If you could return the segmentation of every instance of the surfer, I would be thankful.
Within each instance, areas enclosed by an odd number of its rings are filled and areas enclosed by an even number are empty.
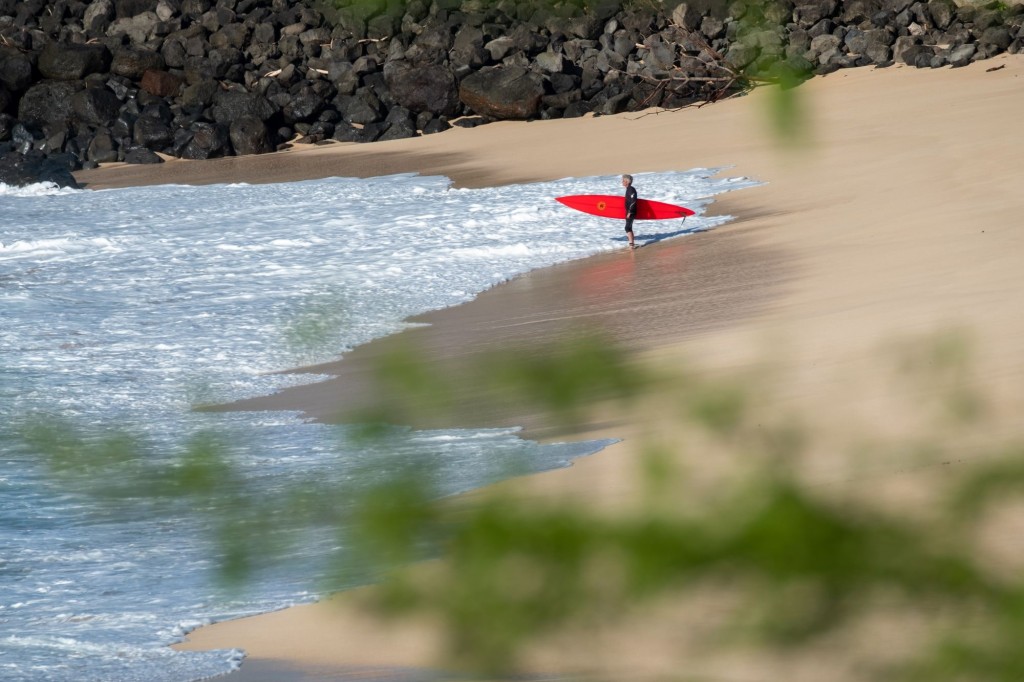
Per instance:
[[[625,230],[629,244],[629,248],[633,249],[636,248],[634,241],[633,224],[637,211],[638,197],[636,189],[632,185],[633,179],[631,175],[627,174],[622,176],[622,184],[625,189]]]

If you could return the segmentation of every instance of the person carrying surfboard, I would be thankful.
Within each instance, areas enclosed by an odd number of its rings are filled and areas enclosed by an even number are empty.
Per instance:
[[[622,184],[625,189],[625,230],[628,240],[630,249],[636,248],[634,241],[633,222],[636,216],[638,201],[638,195],[636,190],[632,185],[633,179],[631,175],[627,174],[622,176]]]

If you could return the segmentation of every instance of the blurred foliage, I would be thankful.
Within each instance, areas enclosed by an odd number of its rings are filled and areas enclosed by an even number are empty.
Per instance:
[[[813,435],[777,410],[761,379],[749,376],[706,378],[680,370],[654,377],[604,338],[583,335],[569,342],[487,357],[470,375],[436,372],[409,348],[383,359],[379,371],[400,406],[391,415],[402,419],[413,404],[400,394],[453,394],[448,383],[474,381],[502,392],[511,400],[542,405],[552,418],[580,426],[591,411],[609,409],[623,420],[652,424],[656,413],[671,414],[671,430],[644,444],[636,466],[639,491],[630,507],[609,515],[577,498],[517,497],[506,487],[465,499],[441,498],[423,464],[408,463],[394,477],[355,476],[352,485],[333,486],[322,480],[304,481],[273,496],[255,489],[233,462],[232,447],[209,433],[196,437],[176,456],[157,458],[139,438],[121,433],[94,440],[50,419],[21,429],[26,443],[47,459],[56,482],[115,502],[126,514],[176,500],[207,516],[222,550],[223,575],[240,586],[268,555],[286,556],[311,526],[337,535],[336,571],[347,585],[374,575],[380,581],[369,602],[378,611],[396,616],[429,612],[444,624],[449,665],[485,675],[521,673],[525,649],[558,631],[605,626],[638,606],[724,588],[735,604],[718,628],[715,648],[760,646],[776,652],[796,652],[869,616],[881,601],[935,620],[935,631],[913,655],[897,661],[866,661],[872,680],[1020,680],[1024,669],[1019,643],[1024,637],[1024,575],[995,575],[976,553],[974,538],[994,506],[1024,496],[1024,447],[1009,447],[962,469],[929,515],[892,515],[868,502],[822,490],[801,480],[798,463]],[[902,365],[915,380],[938,382],[949,395],[969,390],[968,347],[954,335],[916,341]],[[359,433],[365,444],[386,444],[402,431],[378,422]],[[719,468],[713,484],[701,477],[702,461]],[[429,555],[443,558],[429,567],[409,565]],[[665,679],[684,679],[679,671],[666,671]]]

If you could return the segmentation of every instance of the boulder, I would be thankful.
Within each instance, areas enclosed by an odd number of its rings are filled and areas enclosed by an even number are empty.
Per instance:
[[[341,95],[336,98],[335,103],[344,120],[349,123],[364,125],[380,121],[384,118],[383,108],[379,100],[364,90],[354,95]]]
[[[184,81],[179,77],[166,71],[161,70],[149,69],[143,74],[140,86],[143,90],[155,96],[164,98],[175,97],[179,94]]]
[[[130,18],[147,11],[155,11],[159,0],[114,0],[114,10],[118,19],[126,18]]]
[[[386,140],[403,139],[416,136],[417,131],[412,114],[409,110],[402,107],[394,107],[389,111],[385,121],[387,128],[378,139],[382,141]]]
[[[541,98],[544,94],[544,87],[539,77],[520,67],[507,67],[500,66],[483,69],[466,77],[459,86],[459,100],[479,115],[502,120],[531,118],[538,113]]]
[[[136,120],[133,130],[133,140],[136,145],[150,149],[157,150],[166,148],[171,144],[173,137],[173,132],[165,122],[158,118],[151,116],[141,116]]]
[[[802,28],[810,28],[822,20],[827,18],[833,16],[837,8],[837,0],[799,0],[793,10],[793,17],[798,26]]]
[[[103,44],[91,44],[87,45],[49,42],[39,55],[38,70],[44,78],[59,80],[80,80],[89,74],[106,72],[110,63],[110,53]]]
[[[119,18],[110,25],[106,32],[109,37],[116,38],[124,36],[133,44],[141,46],[150,41],[161,22],[155,12],[147,11],[129,18]]]
[[[205,159],[225,156],[229,142],[228,130],[226,125],[198,122],[191,127],[192,138],[182,151],[181,158],[192,159]]]
[[[414,113],[427,112],[437,115],[453,116],[458,112],[459,96],[455,77],[448,68],[438,64],[416,66],[404,61],[386,63],[383,72],[385,81],[392,96],[398,104]]]
[[[948,59],[951,66],[955,68],[966,66],[971,62],[976,52],[976,47],[972,43],[953,48]]]
[[[24,122],[41,126],[52,121],[68,121],[73,114],[72,99],[75,92],[81,88],[79,84],[66,81],[41,81],[28,89],[19,101],[18,112],[18,118]]]
[[[221,88],[218,82],[211,79],[198,81],[186,87],[182,93],[181,98],[181,104],[186,109],[203,109],[207,107],[214,101],[214,97]]]
[[[228,125],[233,121],[244,116],[252,116],[266,122],[279,112],[279,107],[261,95],[240,90],[224,90],[218,89],[213,96],[212,114],[215,122]]]
[[[249,37],[249,27],[242,23],[235,22],[226,25],[220,28],[217,32],[210,36],[209,41],[214,48],[221,48],[232,47],[240,50],[246,48]]]
[[[37,152],[31,152],[27,154],[15,152],[0,155],[0,183],[15,186],[21,186],[44,182],[49,182],[61,187],[80,188],[75,180],[67,163],[62,159],[50,159]]]
[[[28,88],[33,82],[33,65],[29,57],[15,50],[0,50],[0,84],[13,93],[21,92]]]
[[[264,122],[258,118],[251,116],[244,116],[230,123],[229,136],[231,144],[236,154],[241,155],[268,153],[275,150],[269,139],[268,130]]]
[[[165,68],[165,59],[159,52],[141,47],[127,46],[115,49],[110,67],[110,72],[135,81],[139,80],[147,70],[161,70]]]
[[[449,61],[453,67],[465,66],[471,69],[477,69],[484,65],[490,56],[490,52],[484,49],[484,33],[479,27],[471,26],[464,26],[459,30],[454,39],[452,48],[449,53]]]
[[[88,87],[72,95],[71,105],[76,118],[80,121],[93,126],[105,126],[110,124],[117,118],[121,102],[114,93],[104,87]]]
[[[96,163],[103,163],[114,162],[118,160],[117,146],[109,132],[105,130],[102,130],[97,132],[88,146],[86,154],[87,159]]]
[[[151,150],[144,147],[129,147],[124,154],[124,162],[130,164],[152,164],[163,163],[163,159]]]
[[[927,8],[932,22],[936,27],[943,30],[947,29],[956,16],[957,7],[953,0],[931,0],[928,4]]]
[[[1008,29],[1004,26],[990,26],[992,27],[986,28],[978,40],[979,45],[991,45],[996,47],[999,51],[1003,51],[1007,49],[1013,41],[1013,37]]]
[[[114,19],[116,15],[113,3],[109,0],[94,0],[85,10],[82,23],[85,30],[91,33],[104,33],[109,25]]]

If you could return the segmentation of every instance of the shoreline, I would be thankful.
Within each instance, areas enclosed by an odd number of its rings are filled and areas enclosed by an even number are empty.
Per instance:
[[[709,373],[756,363],[766,340],[776,340],[786,378],[784,401],[808,409],[825,425],[873,418],[880,396],[870,394],[849,405],[850,374],[869,366],[879,343],[892,338],[960,325],[979,339],[977,366],[1011,415],[1018,406],[1009,389],[1024,376],[1024,362],[1016,346],[1024,323],[1015,312],[1024,293],[1024,277],[1016,262],[1017,160],[1024,143],[1005,134],[1024,100],[1019,86],[1024,57],[1005,56],[956,70],[922,71],[904,68],[845,70],[800,86],[814,117],[816,146],[780,154],[774,140],[763,135],[765,93],[643,119],[623,116],[488,126],[396,143],[377,143],[385,161],[373,163],[374,152],[327,147],[286,153],[272,163],[283,167],[274,173],[244,157],[234,159],[257,178],[310,179],[343,168],[423,170],[448,176],[459,186],[545,180],[559,177],[731,166],[740,174],[769,183],[714,203],[715,212],[735,212],[739,220],[703,235],[726,248],[725,262],[737,245],[777,252],[785,267],[771,275],[779,290],[750,316],[717,322],[693,335],[676,327],[641,350],[652,364],[688,360]],[[193,632],[179,649],[246,648],[246,664],[226,679],[258,681],[261,667],[288,671],[289,679],[308,679],[358,666],[424,668],[434,664],[431,634],[415,623],[396,628],[367,622],[348,592],[319,604],[205,627]],[[596,431],[626,439],[571,467],[508,483],[531,494],[576,494],[606,508],[630,494],[617,479],[635,452],[636,428],[600,425]],[[112,167],[88,172],[87,186],[103,187],[103,182],[134,184],[167,183],[167,169],[147,170],[133,183]],[[730,283],[712,279],[692,281],[675,292],[675,305],[713,293]],[[464,305],[498,315],[511,282]],[[465,312],[445,309],[432,326],[459,335],[469,321]],[[176,169],[171,173],[240,181],[227,164],[208,171]],[[642,249],[638,256],[650,260],[695,237]],[[633,145],[602,149],[593,139],[629,140]],[[324,407],[325,394],[308,397],[310,408]],[[709,274],[718,271],[715,262],[698,249]],[[614,297],[605,302],[605,310],[623,315]],[[622,655],[621,666],[642,666],[634,656]],[[591,259],[565,267],[582,273]],[[678,129],[693,130],[693,137],[677,140]],[[624,261],[630,254],[610,254],[608,262]],[[895,468],[883,468],[880,475],[895,478]],[[541,149],[548,165],[529,153]],[[751,269],[755,259],[740,262]]]

